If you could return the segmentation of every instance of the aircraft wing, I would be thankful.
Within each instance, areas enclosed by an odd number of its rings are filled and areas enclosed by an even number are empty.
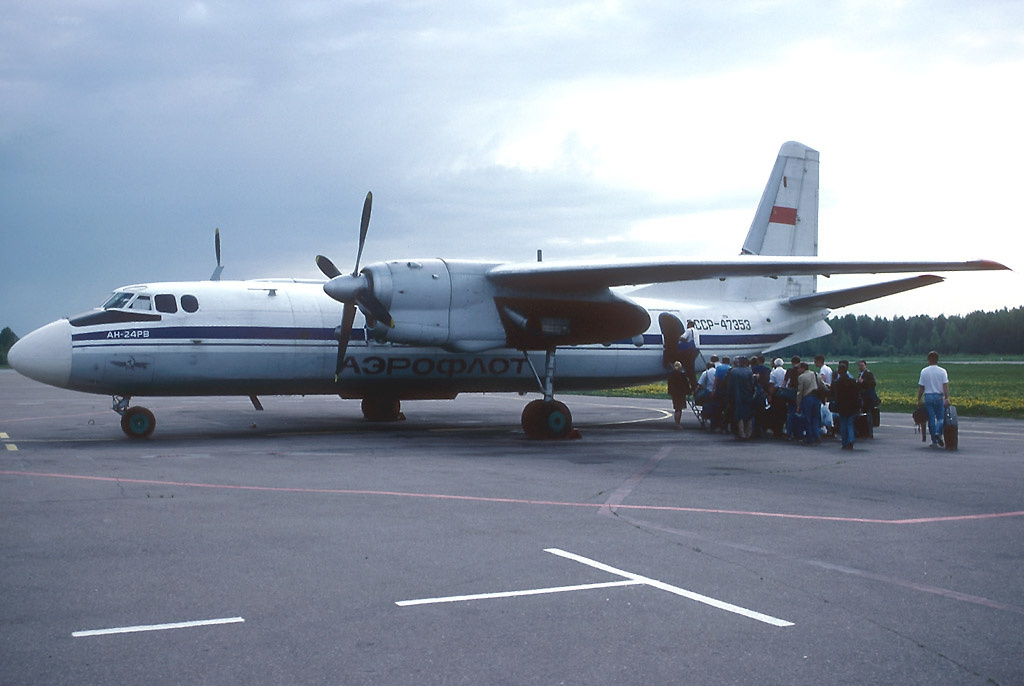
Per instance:
[[[870,285],[816,293],[793,297],[788,300],[789,305],[805,307],[820,307],[830,309],[835,309],[938,283],[944,281],[942,277],[931,275],[923,275]]]
[[[729,260],[637,261],[578,263],[561,262],[509,263],[496,266],[487,272],[487,278],[498,285],[519,289],[570,292],[582,292],[609,287],[734,277],[808,275],[859,274],[949,271],[1004,270],[1009,268],[995,261],[983,260],[950,262],[892,261],[846,261],[807,257],[780,257],[745,256]]]

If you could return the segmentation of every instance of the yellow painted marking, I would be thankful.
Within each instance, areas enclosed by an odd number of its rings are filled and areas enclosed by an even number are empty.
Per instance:
[[[0,439],[7,439],[9,438],[8,434],[4,432],[0,432]]]
[[[18,449],[16,445],[12,443],[7,443],[6,445],[5,443],[6,450],[11,451],[17,451]]]

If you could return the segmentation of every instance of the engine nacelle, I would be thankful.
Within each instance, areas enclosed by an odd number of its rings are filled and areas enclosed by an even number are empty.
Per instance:
[[[634,337],[650,327],[650,317],[643,308],[607,289],[589,292],[551,295],[545,292],[513,290],[495,285],[486,275],[495,263],[430,259],[376,263],[363,270],[372,283],[374,296],[388,309],[394,321],[394,328],[377,324],[370,329],[377,339],[403,344],[439,346],[454,351],[471,352],[504,347],[535,350],[549,349],[556,346],[609,343]]]
[[[430,259],[426,260],[402,260],[373,264],[364,269],[372,281],[374,295],[390,310],[395,326],[391,328],[377,324],[371,331],[377,339],[403,344],[440,346],[451,350],[465,352],[504,347],[506,335],[494,303],[495,289],[485,276],[492,263]]]

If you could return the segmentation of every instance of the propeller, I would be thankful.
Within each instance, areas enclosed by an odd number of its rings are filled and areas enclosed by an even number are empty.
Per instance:
[[[337,331],[338,345],[335,379],[336,383],[341,371],[353,325],[357,306],[369,317],[390,328],[394,328],[394,322],[390,313],[384,305],[373,293],[372,281],[369,275],[360,273],[359,266],[367,234],[372,204],[372,193],[368,191],[363,207],[357,253],[354,269],[350,275],[343,274],[330,259],[322,255],[317,255],[316,263],[321,272],[330,279],[324,286],[324,290],[330,297],[344,304],[341,325]]]
[[[223,267],[221,263],[221,244],[219,228],[215,228],[215,244],[216,264],[216,268],[211,276],[211,280],[216,281],[220,280],[220,276],[223,270]]]

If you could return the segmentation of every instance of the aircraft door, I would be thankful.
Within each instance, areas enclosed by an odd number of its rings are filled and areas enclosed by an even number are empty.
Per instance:
[[[684,325],[678,317],[668,312],[663,312],[658,317],[659,327],[662,333],[663,341],[663,362],[666,368],[670,366],[676,361],[681,362],[685,371],[691,378],[692,385],[696,385],[695,368],[695,360],[701,354],[693,342],[685,343],[680,340],[684,330]]]

